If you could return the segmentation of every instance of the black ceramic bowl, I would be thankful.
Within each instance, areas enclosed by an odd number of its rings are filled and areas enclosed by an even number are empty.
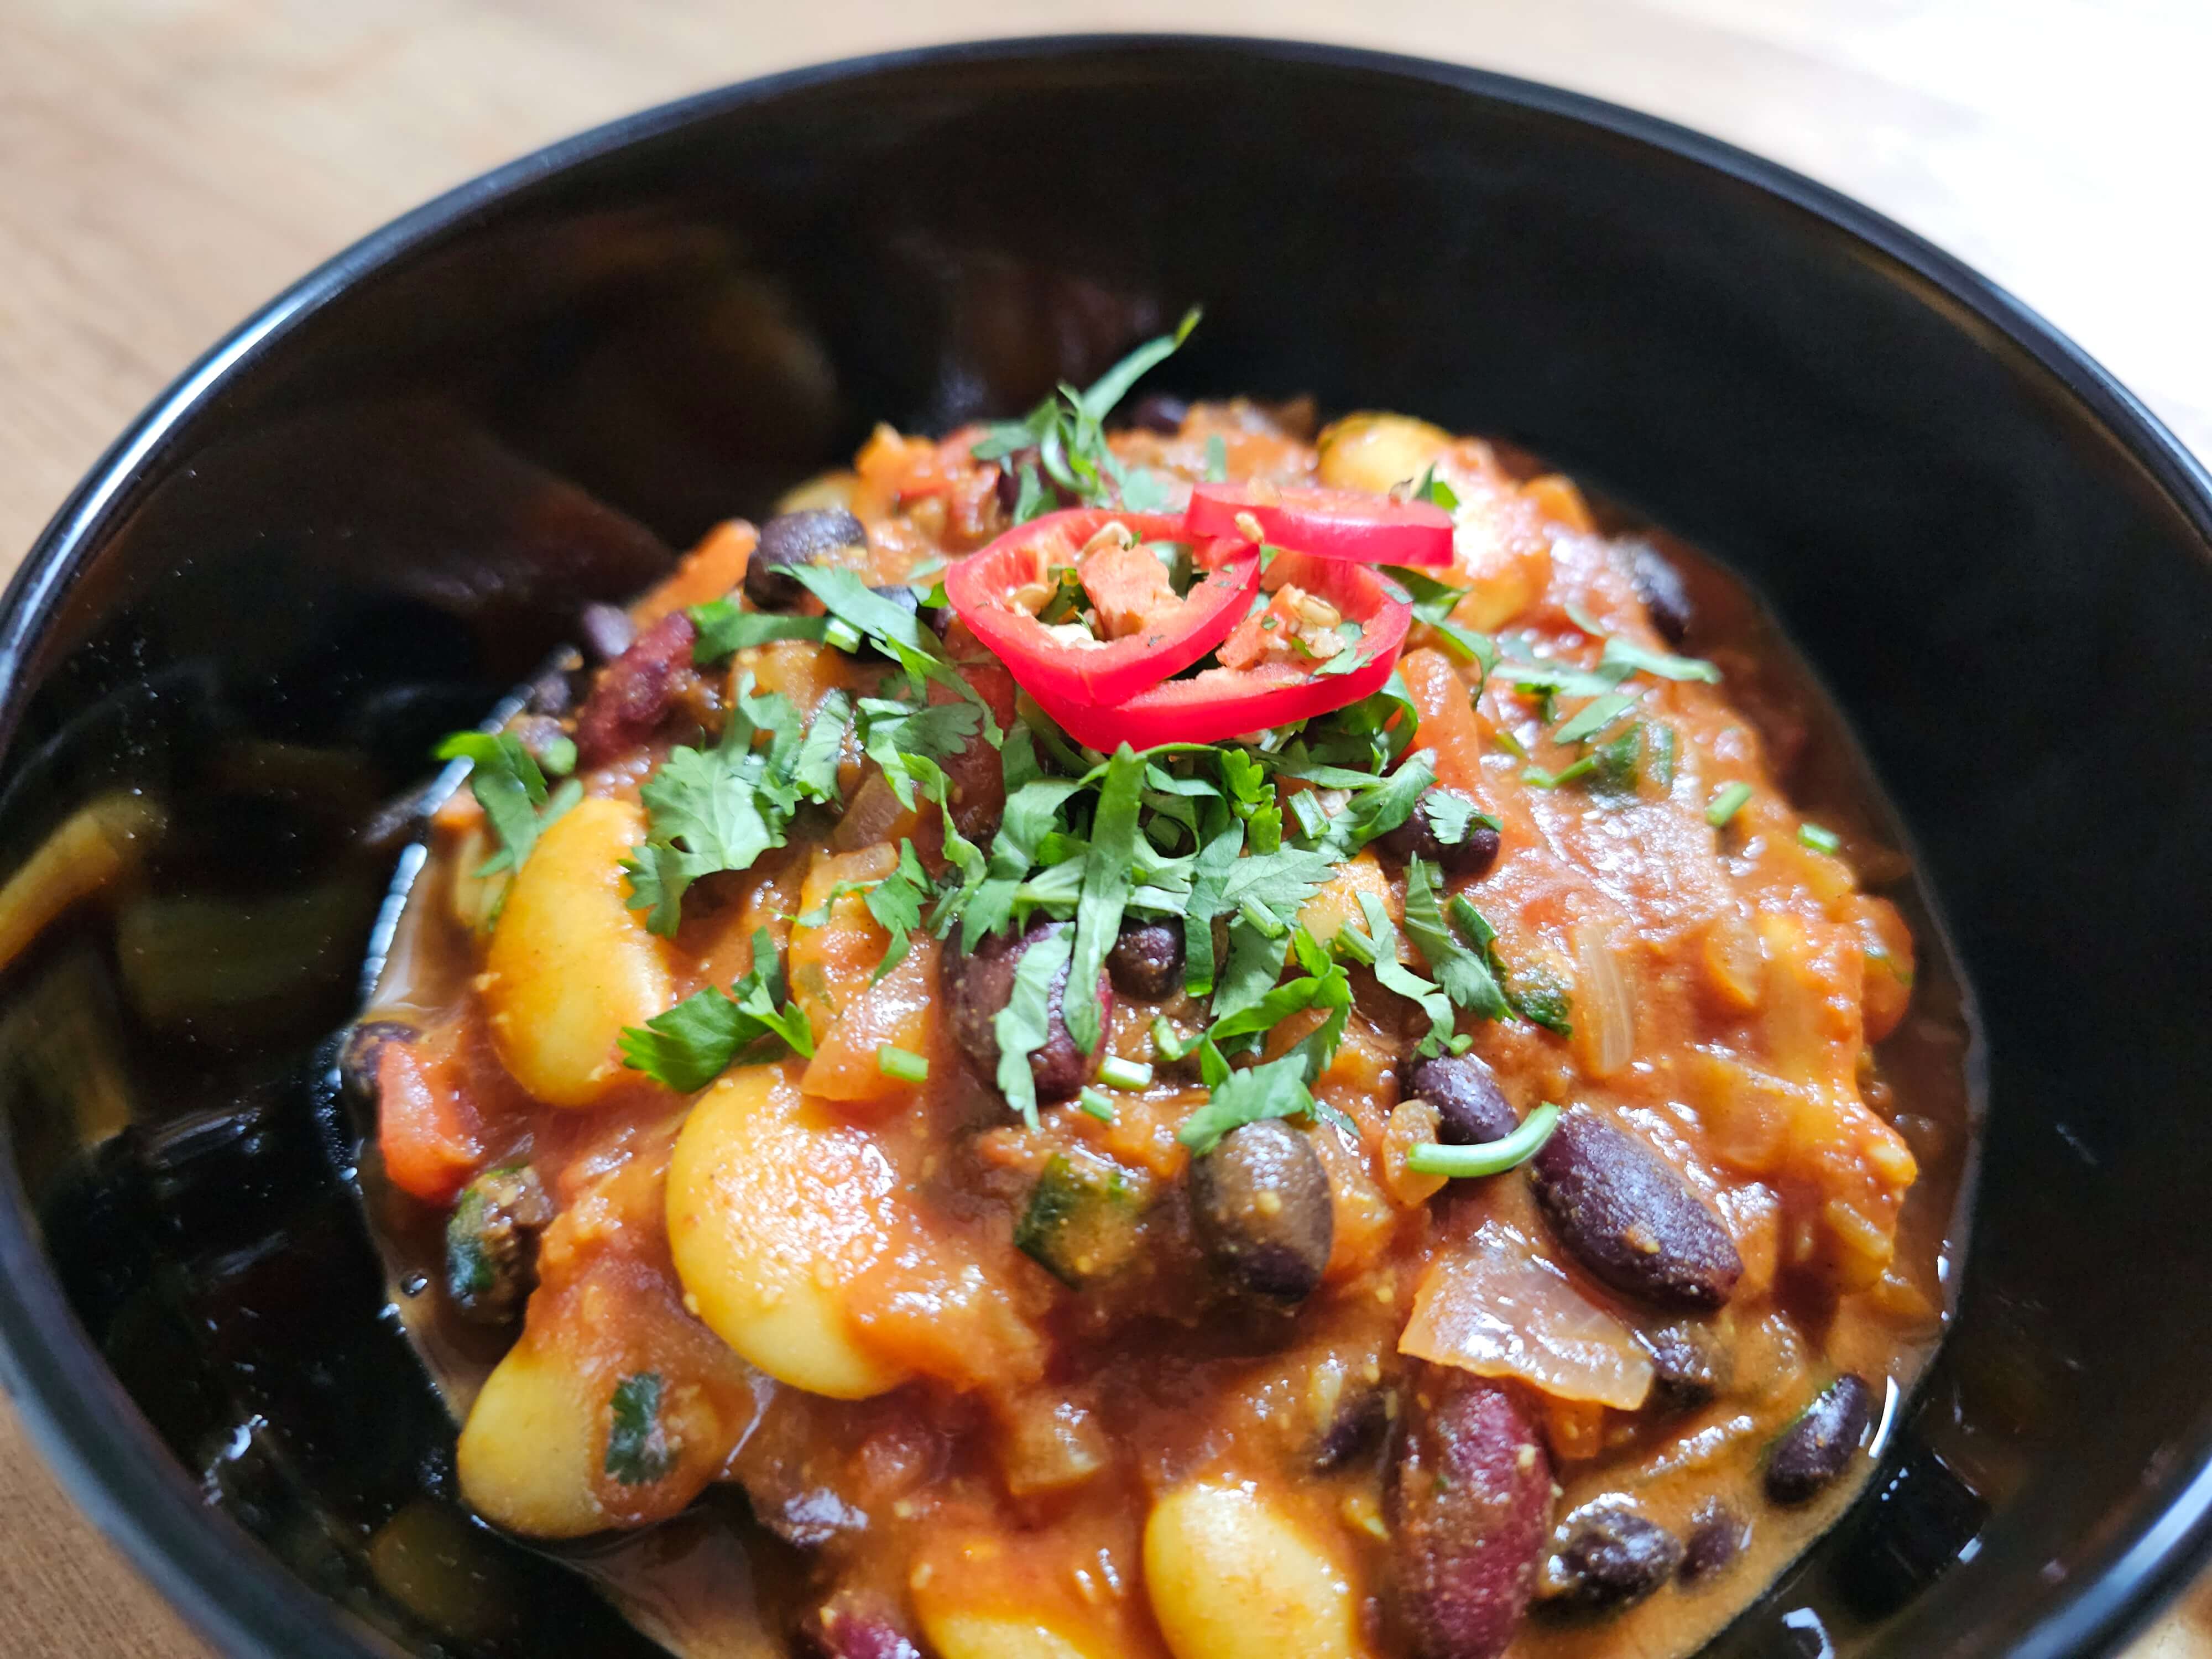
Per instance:
[[[1720,1654],[2051,1655],[2107,1650],[2189,1572],[2212,1507],[2212,1227],[2206,1226],[2212,991],[2204,842],[2212,817],[2212,502],[2205,473],[2103,372],[2002,293],[1895,227],[1802,179],[1667,125],[1542,88],[1410,60],[1291,46],[1131,39],[961,47],[781,76],[641,115],[517,162],[383,230],[277,299],[195,368],[101,461],[28,557],[0,617],[0,867],[14,867],[67,813],[118,787],[166,801],[170,826],[124,897],[75,909],[0,978],[0,1114],[12,1176],[0,1200],[0,1319],[17,1398],[80,1499],[198,1625],[240,1655],[642,1653],[564,1571],[454,1518],[447,1424],[392,1324],[349,1186],[355,1128],[333,1092],[328,1035],[347,1018],[376,905],[408,833],[376,808],[422,774],[430,738],[478,715],[558,641],[580,600],[633,592],[708,524],[847,453],[878,417],[921,429],[1025,404],[1202,299],[1207,324],[1172,372],[1183,392],[1315,392],[1325,408],[1389,406],[1515,438],[1730,562],[1763,588],[1851,716],[1910,826],[1980,1000],[1989,1039],[1987,1147],[1961,1317],[1851,1517],[1715,1645]],[[439,1603],[421,1590],[387,1521],[473,1561],[482,1594]]]

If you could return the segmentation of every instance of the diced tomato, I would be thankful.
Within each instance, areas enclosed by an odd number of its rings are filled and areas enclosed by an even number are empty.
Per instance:
[[[1256,525],[1264,541],[1320,558],[1414,567],[1448,567],[1452,563],[1454,522],[1449,514],[1428,501],[1407,501],[1353,490],[1240,483],[1202,483],[1194,487],[1184,522],[1186,535],[1196,539],[1233,538],[1250,542],[1249,530]]]
[[[449,1204],[475,1172],[483,1156],[472,1106],[457,1085],[451,1064],[396,1041],[386,1043],[378,1059],[379,1143],[386,1174],[396,1187],[428,1203]]]
[[[959,617],[1034,696],[1070,702],[1114,704],[1190,665],[1220,641],[1246,609],[1259,584],[1258,555],[1249,549],[1223,559],[1184,597],[1161,601],[1159,590],[1120,558],[1097,562],[1101,550],[1090,545],[1108,526],[1118,523],[1135,539],[1134,553],[1158,563],[1145,544],[1184,540],[1179,520],[1169,516],[1086,508],[1050,514],[1019,527],[947,570],[946,594]],[[1049,592],[1058,570],[1071,567],[1098,573],[1105,594],[1091,594],[1102,616],[1113,615],[1130,630],[1109,640],[1070,637],[1046,626],[1035,612],[1040,594]]]
[[[1123,741],[1139,750],[1170,742],[1214,742],[1307,719],[1352,703],[1381,688],[1395,665],[1410,621],[1410,609],[1374,574],[1358,566],[1282,555],[1273,568],[1285,578],[1279,593],[1293,586],[1333,607],[1342,619],[1360,624],[1360,637],[1346,647],[1358,652],[1359,665],[1346,673],[1318,673],[1327,661],[1311,664],[1276,656],[1248,668],[1213,667],[1188,679],[1168,679],[1118,704],[1061,699],[1031,689],[1041,707],[1081,743],[1109,753]]]

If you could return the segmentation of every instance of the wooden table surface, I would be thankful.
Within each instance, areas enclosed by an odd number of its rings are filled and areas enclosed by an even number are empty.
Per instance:
[[[0,574],[4,574],[98,452],[186,362],[246,312],[317,261],[435,191],[553,138],[646,104],[783,66],[927,40],[1097,28],[1200,29],[1328,39],[1478,64],[1586,90],[1707,130],[1805,171],[1894,216],[2008,285],[2095,354],[2202,454],[2212,455],[2212,331],[2202,306],[2212,235],[2197,170],[2212,153],[2203,67],[2212,50],[2212,9],[2201,0],[811,0],[804,5],[556,0],[383,0],[373,6],[222,0],[3,0],[0,19]],[[185,1659],[205,1652],[70,1508],[0,1407],[0,1653],[18,1659]],[[2203,1590],[2129,1659],[2207,1659],[2212,1647]]]

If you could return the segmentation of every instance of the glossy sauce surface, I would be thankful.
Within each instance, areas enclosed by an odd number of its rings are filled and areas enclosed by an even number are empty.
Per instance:
[[[1405,1167],[1405,1147],[1436,1132],[1406,1101],[1423,1020],[1361,970],[1346,1039],[1314,1092],[1352,1127],[1304,1130],[1328,1178],[1331,1229],[1319,1288],[1291,1313],[1228,1291],[1194,1232],[1182,1125],[1206,1095],[1194,1074],[1164,1063],[1103,1121],[1066,1103],[1024,1127],[948,1030],[953,949],[924,935],[878,980],[889,935],[846,884],[882,879],[902,837],[929,849],[928,815],[900,811],[848,750],[841,817],[823,814],[744,872],[708,878],[672,939],[650,934],[619,891],[619,858],[641,833],[637,792],[673,745],[718,725],[739,675],[810,711],[832,690],[865,696],[878,669],[803,640],[749,647],[713,674],[682,666],[653,729],[581,769],[585,802],[552,826],[513,883],[477,874],[490,843],[468,794],[445,803],[368,1018],[412,1029],[377,1075],[459,1104],[480,1169],[527,1164],[550,1201],[520,1334],[461,1322],[440,1289],[395,1299],[461,1413],[463,1487],[489,1519],[548,1539],[653,1522],[732,1482],[766,1529],[746,1534],[767,1629],[842,1654],[839,1620],[878,1620],[951,1659],[979,1655],[1411,1654],[1392,1469],[1408,1420],[1476,1375],[1499,1380],[1538,1428],[1556,1486],[1544,1525],[1630,1508],[1706,1564],[1620,1608],[1551,1606],[1565,1580],[1547,1544],[1513,1654],[1650,1656],[1691,1652],[1834,1517],[1871,1464],[1863,1451],[1811,1502],[1778,1505],[1765,1493],[1767,1448],[1838,1375],[1869,1383],[1877,1423],[1941,1335],[1968,1141],[1959,987],[1926,932],[1880,804],[1836,722],[1746,595],[1686,550],[1668,547],[1698,618],[1682,647],[1720,668],[1719,684],[1661,678],[1641,689],[1644,730],[1672,732],[1673,762],[1605,793],[1528,781],[1568,765],[1538,699],[1474,671],[1418,624],[1400,668],[1438,777],[1500,823],[1496,864],[1468,882],[1518,993],[1560,1000],[1569,1035],[1522,1018],[1459,1022],[1518,1115],[1554,1101],[1638,1138],[1721,1220],[1741,1271],[1717,1313],[1667,1310],[1605,1283],[1561,1243],[1526,1170],[1446,1185]],[[1604,635],[1666,653],[1625,541],[1605,533],[1575,487],[1489,445],[1388,417],[1356,417],[1309,441],[1302,413],[1237,404],[1196,407],[1175,431],[1118,434],[1121,458],[1188,482],[1207,474],[1382,490],[1434,465],[1458,497],[1454,623],[1498,635],[1521,656],[1590,668]],[[982,545],[1006,522],[997,468],[969,457],[967,434],[936,444],[880,430],[855,463],[790,504],[848,506],[867,532],[849,562],[872,584]],[[615,1061],[616,1032],[746,970],[764,927],[814,1031],[816,1054],[737,1067],[694,1097],[666,1091]],[[1113,1172],[1137,1217],[1113,1261],[1063,1283],[1015,1241],[1054,1164]],[[632,611],[640,629],[737,587],[757,537],[727,526]],[[1370,892],[1402,919],[1406,872],[1372,848],[1346,864],[1299,916],[1325,942]],[[443,1281],[442,1209],[372,1185],[396,1276]],[[1651,1381],[1654,1348],[1684,1322],[1723,1361],[1709,1401],[1663,1407]],[[1188,1036],[1200,1012],[1182,994],[1115,1000],[1106,1049],[1156,1063],[1155,1018]],[[687,1652],[725,1652],[697,1599],[751,1595],[692,1584],[653,1618]],[[654,1432],[623,1443],[623,1389],[654,1377]],[[985,844],[1001,794],[978,775],[955,814]],[[874,1062],[883,1042],[927,1058],[926,1083],[888,1078]],[[1707,809],[1738,782],[1749,797],[1717,830]],[[1265,1051],[1287,1049],[1314,1018],[1293,1015]]]

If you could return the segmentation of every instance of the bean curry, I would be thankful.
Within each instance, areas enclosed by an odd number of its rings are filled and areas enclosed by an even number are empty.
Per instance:
[[[773,1650],[851,1659],[1182,1659],[1670,1656],[1694,1650],[1838,1516],[1944,1323],[1966,1131],[1956,981],[1916,955],[1907,872],[1840,728],[1743,592],[1685,549],[1619,521],[1517,451],[1392,414],[1352,414],[1317,434],[1308,406],[1123,398],[1173,337],[1023,420],[922,439],[878,428],[852,466],[795,489],[763,524],[726,523],[629,609],[591,608],[578,657],[500,727],[448,740],[471,784],[445,795],[348,1067],[378,1104],[369,1188],[416,1279],[399,1311],[460,1412],[459,1486],[487,1522],[538,1541],[621,1533],[741,1494],[752,1570],[686,1592],[732,1599]]]

